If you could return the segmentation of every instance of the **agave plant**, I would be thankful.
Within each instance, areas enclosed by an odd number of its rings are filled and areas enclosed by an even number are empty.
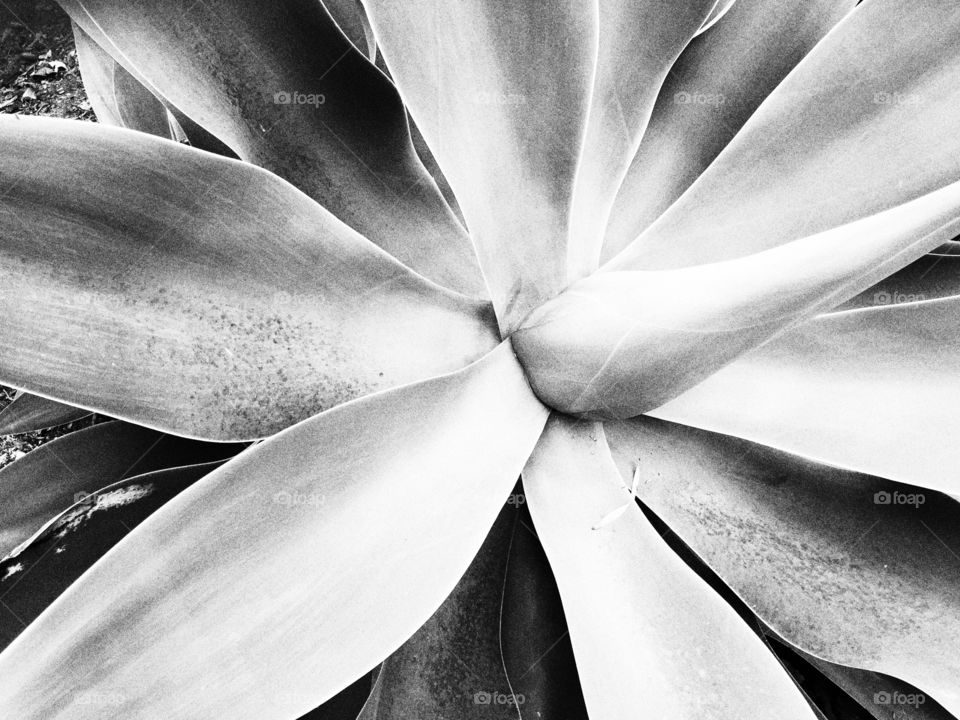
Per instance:
[[[20,504],[0,516],[11,530],[5,574],[19,583],[41,558],[67,553],[0,658],[0,713],[5,718],[559,718],[814,718],[839,712],[809,696],[801,674],[819,671],[873,718],[960,716],[960,534],[957,376],[960,282],[953,239],[960,227],[960,7],[950,0],[464,0],[186,1],[60,0],[75,22],[82,73],[101,124],[5,116],[0,123],[0,250],[2,258],[0,381],[31,394],[28,409],[51,421],[92,411],[119,418],[45,445],[4,470]],[[106,477],[98,438],[120,483],[74,505],[47,488]],[[181,448],[133,472],[125,464],[164,432]],[[94,520],[137,503],[161,487],[124,529]],[[64,455],[76,480],[49,470]],[[256,442],[211,454],[209,443]]]

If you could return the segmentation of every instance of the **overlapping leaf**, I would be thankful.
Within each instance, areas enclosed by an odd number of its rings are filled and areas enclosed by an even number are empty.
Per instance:
[[[503,329],[512,330],[531,310],[561,289],[566,281],[566,259],[570,202],[587,117],[597,46],[597,6],[573,0],[469,0],[442,4],[429,0],[364,0],[383,55],[412,115],[455,192],[477,250]]]
[[[218,715],[227,706],[237,719],[280,720],[306,713],[372,669],[429,619],[468,567],[498,513],[545,422],[547,411],[533,396],[507,343],[461,372],[365,398],[312,418],[255,446],[176,497],[144,522],[80,579],[0,655],[0,707],[17,718],[87,718],[84,694],[113,697],[117,702],[98,708],[98,717],[120,719]]]
[[[954,649],[960,641],[960,554],[960,504],[941,494],[825,466],[744,441],[651,419],[604,424],[622,476],[640,467],[639,495],[780,637],[820,658],[901,678],[929,694],[954,714],[960,713],[960,694],[956,682],[960,669]]]
[[[585,279],[533,313],[513,339],[538,394],[552,407],[573,413],[594,413],[602,416],[629,417],[658,407],[709,376],[734,359],[792,325],[843,302],[952,237],[960,226],[960,183],[955,183],[891,210],[815,235],[741,258],[666,271],[605,271]],[[737,414],[744,401],[727,396],[725,410]]]
[[[607,230],[603,259],[608,259],[630,243],[691,185],[729,142],[766,97],[840,18],[857,4],[855,0],[738,0],[733,4],[720,0],[717,11],[727,8],[722,22],[691,42],[670,69],[642,141],[618,193]]]
[[[960,86],[955,82],[960,66],[960,9],[953,0],[870,0],[854,9],[810,52],[760,106],[726,148],[676,203],[612,262],[617,269],[669,269],[736,258],[833,228],[877,213],[932,192],[960,178],[960,136],[954,130],[960,118]]]
[[[524,484],[532,515],[558,581],[589,712],[595,717],[626,720],[641,716],[698,719],[740,717],[814,718],[806,702],[762,643],[732,609],[670,551],[645,520],[621,482],[598,423],[579,424],[554,415],[524,472]],[[598,528],[598,522],[610,509],[626,503],[626,513],[608,525]]]
[[[319,0],[288,0],[266,3],[255,0],[170,0],[138,6],[136,13],[122,0],[61,0],[61,4],[87,33],[141,82],[228,145],[241,158],[271,170],[305,192],[353,228],[415,270],[453,289],[479,297],[485,292],[472,247],[416,155],[410,141],[404,109],[394,87],[344,35]]]
[[[488,305],[445,291],[409,271],[284,181],[260,169],[138,133],[66,121],[8,118],[0,120],[0,252],[5,292],[0,300],[0,327],[6,342],[0,350],[0,381],[180,435],[217,439],[247,439],[268,435],[318,411],[363,394],[461,368],[498,342]]]

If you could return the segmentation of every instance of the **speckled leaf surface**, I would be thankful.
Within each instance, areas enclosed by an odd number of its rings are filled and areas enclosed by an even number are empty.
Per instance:
[[[482,360],[457,373],[364,398],[309,419],[249,449],[179,495],[141,524],[66,592],[0,655],[0,707],[23,720],[87,718],[78,693],[115,693],[119,702],[98,709],[103,720],[217,715],[227,705],[236,719],[281,720],[308,712],[374,668],[426,622],[454,588],[480,548],[544,425],[548,411],[533,397],[508,342]]]
[[[960,669],[955,649],[960,643],[960,554],[960,504],[936,492],[832,468],[745,441],[650,419],[605,424],[605,430],[622,476],[627,477],[639,464],[641,479],[638,495],[781,637],[808,652],[836,663],[882,672],[907,681],[957,715],[960,703],[956,682]]]
[[[562,598],[588,710],[592,717],[631,720],[639,715],[694,720],[758,717],[813,719],[815,715],[764,644],[720,597],[674,554],[651,527],[624,486],[598,423],[580,423],[554,415],[523,472],[524,485],[532,516],[556,577]],[[599,522],[612,508],[627,505],[625,514],[605,525]]]
[[[180,435],[223,440],[244,440],[265,436],[323,409],[364,394],[462,368],[497,344],[490,305],[445,291],[408,270],[287,183],[264,170],[133,131],[45,118],[0,118],[0,211],[7,218],[0,226],[1,276],[5,291],[0,300],[0,328],[6,340],[0,352],[0,382]]]

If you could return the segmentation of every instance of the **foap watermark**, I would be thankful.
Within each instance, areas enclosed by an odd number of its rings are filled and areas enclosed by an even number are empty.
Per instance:
[[[308,106],[318,107],[326,103],[326,98],[324,94],[318,93],[305,93],[297,91],[278,91],[273,94],[273,103],[277,105]]]
[[[888,305],[906,303],[919,302],[927,299],[924,293],[904,293],[897,291],[890,292],[882,290],[874,293],[872,302],[876,305]]]
[[[874,94],[873,100],[874,104],[883,105],[920,105],[923,101],[920,95],[911,93],[889,92],[878,92]]]
[[[515,494],[512,494],[508,497],[507,502],[508,505],[519,507],[525,504],[525,495],[519,493]]]
[[[525,696],[522,694],[482,691],[478,691],[473,696],[473,701],[475,705],[484,705],[517,706],[522,705],[525,701]]]
[[[903,693],[899,691],[881,691],[874,694],[873,698],[875,704],[887,706],[894,705],[905,705],[918,707],[926,702],[926,698],[924,694],[920,693]]]
[[[878,491],[873,496],[873,502],[877,505],[910,505],[917,508],[925,503],[925,495],[922,493],[905,493],[898,491],[889,492],[887,491]]]
[[[674,103],[684,105],[709,105],[720,106],[726,103],[725,95],[718,93],[708,93],[681,91],[674,94]]]
[[[311,493],[295,492],[283,490],[275,493],[272,497],[274,503],[285,507],[323,507],[326,503],[325,495],[318,493]]]

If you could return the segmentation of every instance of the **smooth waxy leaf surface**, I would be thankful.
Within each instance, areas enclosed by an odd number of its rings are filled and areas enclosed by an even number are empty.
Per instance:
[[[73,422],[89,415],[88,411],[53,401],[42,397],[20,392],[0,413],[0,435],[5,435],[32,432]]]
[[[221,463],[209,463],[152,472],[111,484],[88,494],[78,494],[78,501],[46,524],[41,531],[13,555],[0,561],[0,649],[4,648],[87,569],[145,518],[182,490],[217,467]]]
[[[597,47],[598,18],[596,5],[575,0],[468,0],[440,4],[431,0],[364,0],[381,50],[413,117],[454,190],[476,247],[503,329],[512,330],[527,313],[560,290],[566,282],[566,256],[570,217],[569,208],[586,120]]]
[[[167,109],[158,98],[97,45],[91,37],[73,22],[73,29],[78,62],[81,70],[84,89],[99,122],[140,131],[174,140]]]
[[[631,417],[658,407],[709,376],[734,359],[796,323],[845,301],[954,236],[960,226],[960,182],[903,205],[842,227],[737,259],[666,271],[603,271],[580,282],[532,314],[512,338],[538,395],[552,407],[571,413],[588,413],[606,417]],[[737,401],[724,407],[733,414],[741,411]]]
[[[63,120],[0,118],[0,252],[4,293],[0,301],[0,326],[6,341],[0,351],[0,382],[178,434],[213,439],[249,439],[268,435],[316,412],[367,393],[461,368],[497,344],[489,305],[447,292],[409,271],[284,181],[258,168],[130,131]]]
[[[6,555],[36,532],[48,521],[90,493],[124,478],[156,470],[228,457],[240,450],[240,446],[229,444],[205,444],[164,435],[148,429],[114,421],[70,433],[41,446],[0,470],[0,556]]]
[[[809,653],[837,663],[885,673],[911,683],[956,714],[960,711],[960,695],[956,682],[960,667],[955,649],[960,641],[960,522],[960,504],[939,493],[840,470],[737,439],[649,419],[604,424],[622,476],[639,465],[641,476],[639,495],[777,634]]]
[[[135,13],[124,0],[63,0],[62,5],[85,31],[132,74],[226,144],[243,159],[266,168],[294,184],[356,230],[418,272],[453,289],[478,297],[485,292],[471,245],[414,152],[407,128],[405,111],[394,87],[343,34],[318,0],[284,0],[266,3],[258,0],[169,0],[138,6]]]
[[[176,497],[138,527],[78,581],[0,655],[0,706],[18,718],[87,718],[81,693],[113,694],[118,702],[99,709],[100,718],[215,717],[227,706],[237,719],[286,719],[311,710],[375,667],[426,622],[456,585],[481,546],[543,427],[548,412],[533,396],[507,342],[479,362],[457,373],[365,398],[310,419],[251,448]]]
[[[568,254],[570,279],[575,280],[590,274],[598,267],[605,226],[617,192],[640,142],[664,79],[680,52],[701,26],[715,4],[715,0],[600,0],[598,56],[590,103],[590,110],[573,198],[571,237]]]
[[[405,720],[412,717],[433,718],[455,717],[461,720],[517,720],[517,705],[504,672],[500,634],[502,600],[506,567],[517,515],[515,505],[505,505],[473,562],[454,590],[430,619],[385,662],[382,677],[379,681],[377,709],[370,713],[371,720]]]
[[[554,415],[524,471],[524,485],[531,513],[559,585],[590,717],[631,719],[639,716],[697,719],[741,717],[814,718],[808,705],[765,646],[728,605],[666,546],[632,501],[624,515],[603,528],[595,529],[598,520],[626,499],[625,490],[598,423],[576,423]]]
[[[854,9],[806,56],[748,120],[734,139],[676,203],[612,262],[617,269],[669,269],[740,257],[864,218],[934,191],[960,178],[960,136],[954,131],[960,117],[960,6],[951,0],[870,0]]]
[[[761,103],[808,52],[856,4],[856,0],[738,0],[734,4],[721,0],[715,12],[728,8],[722,20],[688,45],[666,78],[641,143],[620,188],[610,217],[604,249],[604,261],[628,245],[687,189],[726,146]]]
[[[951,298],[917,303],[900,304],[819,316],[748,354],[653,413],[657,417],[752,440],[831,464],[954,494],[960,493],[960,445],[946,440],[960,431],[960,424],[955,399],[960,391],[955,365],[960,349],[960,298]]]

